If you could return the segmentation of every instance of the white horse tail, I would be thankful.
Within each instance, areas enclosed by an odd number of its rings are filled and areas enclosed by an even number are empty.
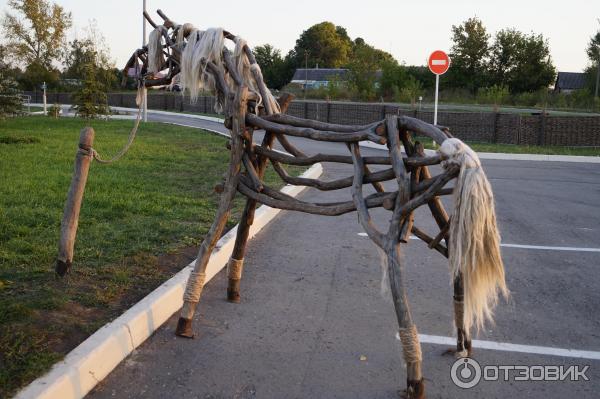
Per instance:
[[[464,326],[467,332],[474,325],[479,331],[487,321],[493,322],[493,310],[498,301],[499,293],[508,299],[509,293],[505,280],[505,273],[500,251],[500,237],[497,226],[494,199],[490,184],[481,166],[480,160],[475,152],[459,139],[451,138],[443,142],[439,151],[444,157],[443,166],[456,165],[460,166],[460,172],[454,190],[454,206],[449,233],[449,258],[452,277],[462,273],[464,292]]]

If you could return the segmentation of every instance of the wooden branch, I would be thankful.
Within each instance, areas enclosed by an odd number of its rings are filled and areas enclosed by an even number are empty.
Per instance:
[[[164,26],[168,28],[172,28],[177,24],[168,18],[162,11],[163,10],[158,9],[157,12],[157,13],[164,21]]]
[[[291,143],[287,138],[285,135],[275,133],[276,137],[279,142],[287,152],[297,157],[305,157],[305,154]]]
[[[356,206],[353,201],[329,203],[312,203],[298,200],[271,188],[265,184],[261,193],[256,192],[252,188],[252,184],[249,178],[241,175],[238,191],[245,196],[258,202],[274,208],[301,212],[326,216],[337,216],[356,211]],[[386,198],[392,198],[396,196],[397,192],[392,193],[375,193],[365,198],[365,203],[367,208],[372,208],[381,207]]]
[[[354,181],[355,177],[353,176],[330,181],[323,181],[316,179],[290,176],[281,165],[277,161],[271,160],[275,170],[286,183],[299,186],[304,186],[313,187],[323,191],[330,191],[344,188],[351,187]],[[386,170],[379,171],[363,176],[363,184],[375,183],[390,180],[394,178],[394,173],[392,169],[384,169]]]
[[[239,88],[243,83],[242,79],[239,75],[236,67],[231,55],[230,51],[225,47],[223,47],[223,51],[222,53],[225,64],[227,71],[235,83]]]
[[[429,245],[429,244],[433,242],[433,239],[428,235],[424,232],[415,226],[413,226],[412,229],[412,233],[417,237]],[[432,247],[444,256],[444,257],[448,258],[448,249],[439,243]]]
[[[406,116],[399,116],[398,121],[399,127],[407,130],[415,132],[428,137],[432,139],[440,145],[447,139],[446,135],[443,131],[436,127],[418,119]]]
[[[439,198],[434,198],[427,204],[439,228],[443,229],[448,222],[449,218]],[[421,157],[425,157],[424,149],[422,143],[417,142],[415,146],[416,156]],[[421,172],[424,179],[431,179],[431,174],[428,167],[423,167]],[[445,239],[447,242],[448,236],[446,235]]]
[[[458,176],[460,169],[458,166],[452,166],[443,173],[434,179],[434,183],[430,185],[430,187],[422,193],[412,199],[402,207],[402,211],[403,215],[407,215],[408,213],[413,211],[420,206],[430,202],[436,197],[437,197],[439,192],[449,181]]]
[[[283,125],[268,121],[252,114],[246,114],[246,123],[260,129],[264,129],[275,133],[306,138],[319,141],[340,142],[356,142],[366,140],[370,140],[376,143],[385,144],[385,138],[377,136],[373,131],[369,130],[351,133],[342,133],[330,131],[322,131],[309,128],[300,128],[291,126]]]
[[[441,242],[442,239],[448,235],[449,230],[451,221],[451,216],[446,225],[443,229],[441,229],[437,236],[433,239],[431,243],[429,243],[429,248],[431,249]]]
[[[290,165],[309,166],[315,163],[324,162],[328,162],[352,164],[352,156],[323,154],[321,153],[309,156],[292,156],[264,148],[264,146],[254,145],[253,150],[258,154],[260,154],[276,161]],[[430,157],[414,157],[403,158],[404,164],[408,167],[417,167],[427,165],[435,165],[441,162],[441,155],[435,155]],[[391,165],[391,158],[386,156],[374,157],[368,157],[363,157],[363,162],[366,164]]]
[[[245,167],[247,171],[255,191],[260,192],[262,191],[264,186],[254,166],[247,153],[244,153],[242,160]]]
[[[404,164],[401,149],[401,144],[399,136],[398,121],[397,116],[388,116],[386,119],[386,127],[390,154],[392,161],[392,166],[398,186],[399,194],[396,198],[393,213],[388,232],[388,239],[392,241],[386,244],[388,247],[404,240],[405,233],[402,228],[407,225],[404,219],[410,216],[410,212],[402,212],[405,205],[410,200],[411,192],[410,180]]]
[[[385,244],[385,237],[376,227],[373,222],[368,211],[368,207],[362,193],[364,166],[360,152],[359,146],[356,142],[348,145],[353,158],[354,174],[354,182],[352,188],[352,197],[358,213],[360,223],[365,231],[374,243],[383,249]]]
[[[147,12],[145,11],[143,11],[143,15],[144,17],[153,28],[156,29],[158,26],[151,18]]]
[[[380,192],[385,192],[385,189],[381,182],[374,181],[370,183],[376,191],[382,193]],[[365,179],[369,179],[370,176],[372,176],[372,173],[366,164],[364,164],[364,171]]]
[[[365,125],[347,125],[327,123],[313,120],[300,118],[289,115],[275,114],[277,115],[267,116],[262,119],[281,124],[298,127],[312,128],[312,129],[324,131],[330,131],[350,133],[360,131],[371,130],[375,131],[378,127],[383,125],[383,122],[377,122]]]

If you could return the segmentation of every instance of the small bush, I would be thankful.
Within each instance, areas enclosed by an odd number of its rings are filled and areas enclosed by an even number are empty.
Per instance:
[[[47,109],[47,116],[49,116],[55,118],[59,118],[61,113],[61,108],[60,104],[55,103]]]

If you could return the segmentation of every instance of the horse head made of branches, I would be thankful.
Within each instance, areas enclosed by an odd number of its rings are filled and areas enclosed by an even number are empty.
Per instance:
[[[447,130],[410,117],[389,115],[384,119],[365,125],[345,125],[326,123],[284,115],[292,97],[285,95],[276,100],[264,83],[261,71],[250,48],[244,40],[220,28],[201,31],[188,24],[178,25],[158,10],[165,23],[158,25],[145,15],[154,28],[148,46],[134,52],[124,71],[139,70],[137,75],[146,86],[166,85],[179,75],[184,88],[189,91],[193,100],[200,90],[210,91],[217,99],[217,107],[225,114],[225,125],[231,131],[230,158],[227,175],[219,190],[221,197],[215,220],[201,246],[184,295],[184,302],[176,332],[178,336],[193,337],[192,319],[204,285],[206,268],[211,253],[225,226],[234,196],[239,193],[248,199],[238,228],[236,242],[228,267],[228,300],[239,303],[241,278],[248,233],[258,203],[277,208],[327,216],[334,216],[356,211],[361,225],[370,238],[385,254],[389,279],[407,371],[407,397],[424,398],[421,349],[406,293],[406,279],[400,256],[402,243],[407,243],[411,234],[424,241],[427,245],[449,259],[454,291],[455,322],[457,330],[457,355],[466,356],[471,352],[471,327],[479,328],[489,318],[500,294],[508,295],[500,252],[492,190],[477,155],[463,142],[451,136]],[[351,188],[351,198],[344,202],[317,203],[295,199],[268,186],[263,179],[268,162],[285,183],[312,187],[324,191]],[[352,165],[352,175],[331,181],[289,176],[284,165],[309,166],[318,162],[332,162]],[[322,153],[307,155],[287,137],[326,142],[335,142],[348,149],[347,156]],[[427,205],[439,229],[438,234],[430,235],[416,225],[414,210]],[[366,141],[387,145],[388,153],[382,156],[361,156],[360,143]],[[392,213],[385,232],[371,220],[370,208],[383,208]],[[437,152],[427,154],[416,136],[427,136],[441,146]],[[440,199],[442,195],[453,195],[454,204],[451,216],[447,215]],[[264,129],[265,134],[261,144],[253,143],[253,132]],[[433,177],[429,166],[442,165],[441,173]],[[276,140],[285,149],[285,153],[271,149]],[[364,184],[373,186],[374,192],[365,196]],[[231,41],[234,51],[227,49],[226,41]],[[445,188],[450,181],[455,181],[453,188]]]

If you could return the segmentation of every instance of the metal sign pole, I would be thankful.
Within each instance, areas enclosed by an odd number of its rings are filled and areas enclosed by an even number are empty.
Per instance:
[[[433,124],[436,125],[437,125],[438,104],[439,81],[439,76],[441,75],[436,74],[435,94],[434,107],[434,120]]]
[[[439,85],[439,81],[440,75],[436,73],[435,95],[434,104],[434,120],[433,122],[434,126],[437,126],[438,110],[438,99]],[[434,140],[433,143],[433,149],[437,148],[436,142]]]
[[[146,86],[143,89],[143,121],[147,123],[147,112],[148,108],[147,95],[148,95]],[[144,15],[142,15],[143,35],[143,39],[142,46],[146,46],[147,42],[146,21]],[[143,12],[147,12],[147,1],[143,0]]]

